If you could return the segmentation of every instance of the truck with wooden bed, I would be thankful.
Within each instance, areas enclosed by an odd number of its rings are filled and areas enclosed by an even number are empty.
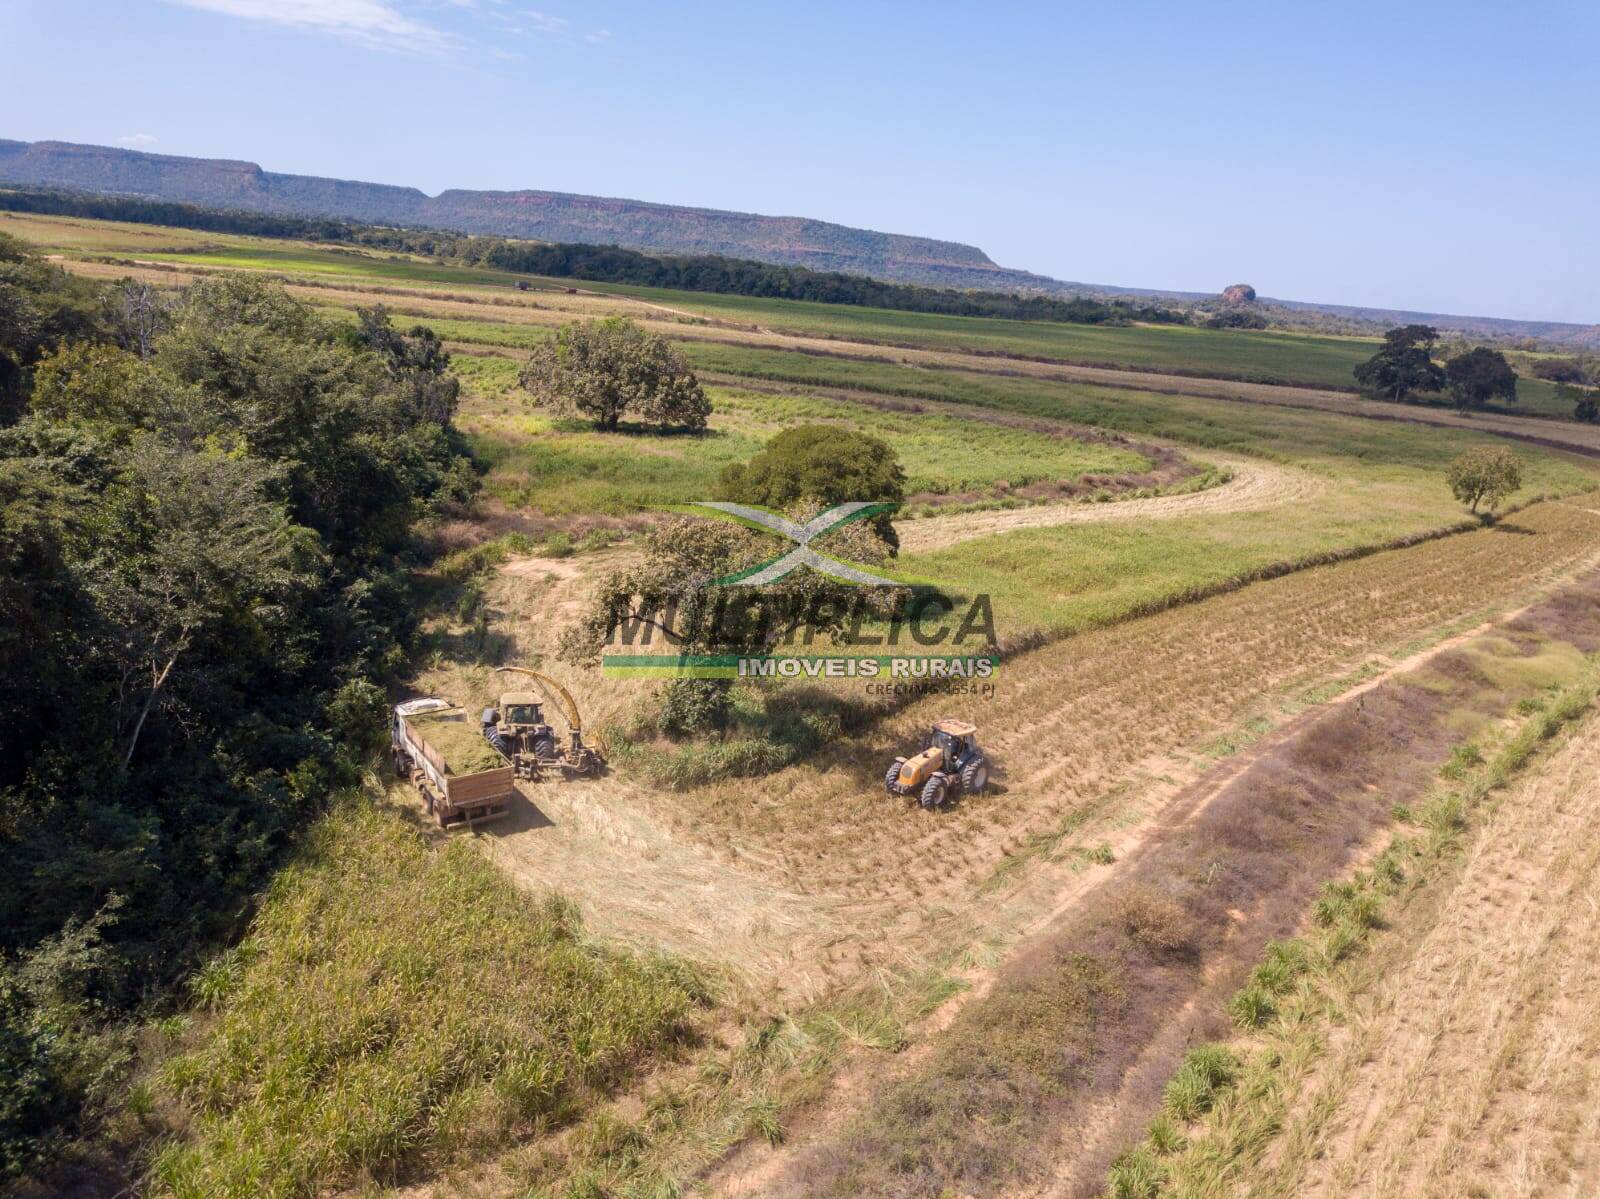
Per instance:
[[[396,774],[411,781],[422,797],[426,810],[442,828],[468,828],[506,816],[516,795],[516,766],[485,739],[479,725],[459,706],[440,698],[421,698],[395,705],[391,714],[391,747]]]

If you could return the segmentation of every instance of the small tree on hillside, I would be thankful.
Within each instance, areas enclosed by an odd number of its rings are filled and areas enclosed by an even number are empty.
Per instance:
[[[653,424],[703,430],[711,410],[710,402],[681,354],[664,338],[641,329],[629,319],[616,318],[568,324],[535,350],[518,378],[536,405],[561,414],[588,416],[601,430],[616,430],[624,414],[634,414]]]
[[[716,499],[781,510],[803,501],[814,501],[825,507],[854,501],[899,503],[904,497],[905,476],[892,447],[880,439],[842,426],[809,425],[792,427],[773,437],[748,463],[727,466],[719,482]],[[890,514],[883,514],[872,521],[877,534],[893,549],[899,548]]]
[[[1355,378],[1363,392],[1374,398],[1403,402],[1416,392],[1441,390],[1445,383],[1445,372],[1432,359],[1432,350],[1439,337],[1437,329],[1427,325],[1413,324],[1391,329],[1386,333],[1383,347],[1370,359],[1353,369]]]
[[[1452,398],[1458,409],[1480,409],[1496,398],[1511,403],[1517,401],[1516,374],[1502,352],[1479,346],[1451,360],[1447,366],[1446,373]]]
[[[1502,447],[1485,447],[1465,452],[1450,463],[1447,478],[1455,498],[1468,506],[1470,511],[1476,514],[1480,504],[1486,504],[1490,513],[1521,486],[1521,465],[1519,459],[1509,450]]]
[[[1583,423],[1600,423],[1600,391],[1584,390],[1563,386],[1558,389],[1558,400],[1573,403],[1573,419]]]

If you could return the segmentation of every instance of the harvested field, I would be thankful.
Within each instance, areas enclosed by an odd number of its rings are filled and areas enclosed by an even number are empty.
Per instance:
[[[1600,552],[1600,516],[1570,506],[1538,505],[1493,528],[1299,573],[1139,620],[1069,638],[1005,663],[992,700],[976,695],[925,698],[889,719],[866,744],[758,781],[686,791],[662,806],[664,815],[729,859],[762,862],[810,892],[845,894],[891,912],[918,909],[980,881],[1037,837],[1048,837],[1146,770],[1165,771],[1167,756],[1226,732],[1259,712],[1265,696],[1311,685],[1437,627],[1512,604],[1531,587],[1574,570]],[[972,720],[999,767],[1002,792],[936,816],[890,813],[876,783],[888,758],[939,714]]]
[[[1226,1001],[1268,942],[1298,929],[1322,881],[1343,875],[1389,818],[1392,807],[1421,797],[1467,719],[1481,726],[1571,675],[1534,662],[1600,651],[1600,578],[1592,575],[1503,626],[1264,741],[1219,787],[1202,782],[1170,803],[1159,827],[1036,942],[1003,969],[989,994],[969,1005],[889,1082],[844,1102],[851,1111],[818,1123],[822,1131],[811,1147],[781,1155],[782,1168],[762,1170],[764,1195],[896,1194],[909,1197],[1025,1193],[1080,1197],[1100,1194],[1109,1162],[1154,1116],[1187,1049],[1230,1030]],[[1406,1091],[1381,1090],[1416,1117],[1389,1121],[1356,1101],[1351,1109],[1378,1138],[1432,1125]],[[1281,1194],[1348,1194],[1373,1179],[1365,1145],[1357,1144],[1324,1191],[1290,1187]],[[1417,1048],[1415,1077],[1432,1085],[1434,1039]],[[1428,971],[1436,995],[1462,997],[1461,979]],[[1390,1194],[1414,1194],[1401,1182],[1442,1175],[1409,1166]],[[1487,657],[1523,667],[1490,673],[1472,664]],[[1597,859],[1594,851],[1581,858],[1581,879],[1592,883]],[[1305,1159],[1321,1175],[1316,1153]]]
[[[1288,1109],[1261,1168],[1244,1171],[1240,1195],[1318,1199],[1360,1192],[1378,1199],[1583,1197],[1600,1193],[1600,911],[1600,725],[1591,717],[1552,758],[1502,798],[1469,845],[1459,874],[1392,917],[1393,943],[1381,945],[1370,963],[1335,983],[1345,1027],[1324,1029],[1326,1053],[1285,1074]]]
[[[559,885],[576,899],[591,925],[635,944],[654,939],[800,996],[816,996],[878,962],[935,961],[953,945],[1001,940],[1058,906],[1082,877],[1076,846],[1120,837],[1119,829],[1148,817],[1186,781],[1210,768],[1221,745],[1292,717],[1308,689],[1377,669],[1437,630],[1474,623],[1588,563],[1600,552],[1600,515],[1570,505],[1542,504],[1488,529],[1302,572],[1054,643],[1006,663],[994,697],[925,698],[887,717],[861,740],[769,777],[662,792],[620,773],[560,791],[529,793],[538,810],[493,833],[496,856],[531,886]],[[996,792],[940,815],[905,809],[881,795],[881,766],[935,716],[971,718],[1001,771]],[[541,661],[594,577],[574,560],[523,559],[509,565],[489,596],[506,661]],[[622,718],[648,686],[550,665],[578,695],[592,726]],[[462,695],[493,694],[488,668],[425,675],[424,689]],[[616,549],[594,559],[596,572],[626,559]]]

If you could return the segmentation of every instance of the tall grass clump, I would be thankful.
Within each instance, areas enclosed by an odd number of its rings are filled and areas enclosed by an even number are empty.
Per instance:
[[[1174,1118],[1191,1122],[1214,1107],[1219,1092],[1231,1085],[1240,1070],[1240,1063],[1233,1053],[1219,1045],[1202,1045],[1190,1051],[1165,1090],[1164,1099],[1165,1108]]]
[[[180,1196],[305,1196],[342,1186],[403,1180],[513,1137],[535,1137],[580,1116],[586,1103],[678,1041],[700,996],[694,979],[679,966],[605,951],[584,941],[573,907],[559,898],[526,898],[466,839],[435,848],[393,816],[352,799],[336,807],[313,832],[299,860],[276,878],[243,945],[197,977],[196,996],[214,1012],[190,1049],[166,1063],[160,1084],[183,1112],[180,1133],[156,1159],[152,1175],[159,1191]]]

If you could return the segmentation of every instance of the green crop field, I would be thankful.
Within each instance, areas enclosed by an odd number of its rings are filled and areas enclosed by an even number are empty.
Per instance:
[[[510,385],[516,364],[503,359],[462,357],[463,374],[471,386],[461,419],[478,457],[487,467],[486,486],[501,502],[547,516],[622,515],[709,497],[724,467],[748,459],[770,436],[795,423],[837,423],[875,434],[894,444],[907,477],[907,495],[954,496],[988,492],[997,482],[1018,488],[1041,482],[1073,482],[1086,474],[1119,475],[1148,470],[1151,460],[1128,449],[929,411],[891,411],[817,397],[775,395],[727,387],[710,388],[715,413],[707,432],[664,437],[639,428],[600,433],[583,421],[551,417],[528,409]]]
[[[539,292],[564,296],[569,288],[644,302],[695,317],[778,333],[860,343],[1024,358],[1200,377],[1352,390],[1352,368],[1371,355],[1376,339],[1270,331],[1211,330],[1185,326],[1108,327],[951,316],[523,276],[489,269],[440,264],[413,257],[279,240],[77,219],[0,213],[0,229],[63,254],[127,254],[180,266],[267,271],[332,284],[343,281],[354,286],[393,285],[474,289],[487,297],[502,295],[520,279]],[[447,319],[428,317],[448,337],[482,344],[525,348],[541,336],[534,328],[493,320]],[[1571,415],[1549,382],[1524,377],[1519,383],[1519,411],[1566,418]]]

